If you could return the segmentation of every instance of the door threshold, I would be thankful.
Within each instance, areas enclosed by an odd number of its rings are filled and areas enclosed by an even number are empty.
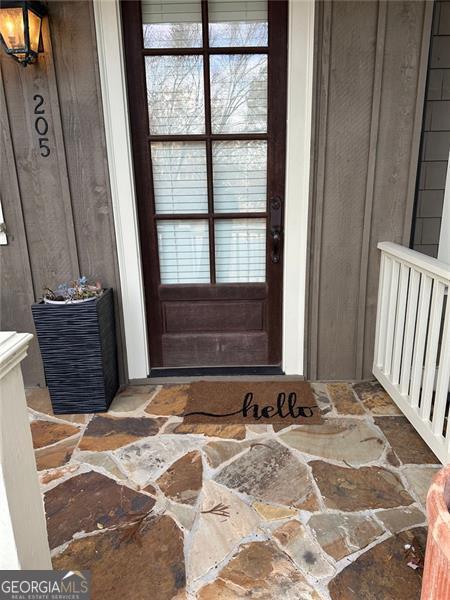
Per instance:
[[[278,366],[237,367],[191,367],[169,368],[155,368],[150,370],[149,378],[184,377],[192,377],[196,378],[200,377],[247,376],[277,376],[284,375],[282,368]]]

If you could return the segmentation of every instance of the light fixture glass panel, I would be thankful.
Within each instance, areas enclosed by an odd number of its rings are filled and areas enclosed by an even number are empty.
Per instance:
[[[142,0],[141,4],[142,8],[143,38],[145,48],[171,48],[202,47],[202,29],[201,4],[200,0]]]
[[[23,16],[23,12],[21,8],[0,8],[0,33],[6,46],[10,50],[15,50],[25,48]]]
[[[161,284],[181,284],[210,283],[209,243],[208,220],[165,220],[157,222],[157,228],[159,255]]]
[[[266,212],[267,166],[267,141],[221,141],[213,142],[213,175],[214,203],[215,211],[220,213],[229,212]]]
[[[266,267],[266,219],[262,218],[253,219],[224,219],[216,220],[215,227],[216,283],[249,282],[264,282]]]
[[[145,60],[148,107],[150,128],[150,133],[157,135],[186,134],[200,134],[205,132],[204,118],[203,58],[199,56],[146,56]]]
[[[214,55],[210,57],[211,97],[211,117],[213,133],[262,133],[267,131],[267,55],[245,54],[237,54],[233,55]]]
[[[206,169],[206,148],[204,142],[159,142],[151,144],[152,166],[156,214],[163,214],[208,212],[207,180]]]
[[[268,8],[266,0],[208,0],[209,32],[210,46],[216,47],[267,46],[268,42]]]
[[[41,18],[36,15],[32,10],[28,10],[29,33],[30,41],[30,49],[36,53],[38,52],[39,42],[41,27]]]

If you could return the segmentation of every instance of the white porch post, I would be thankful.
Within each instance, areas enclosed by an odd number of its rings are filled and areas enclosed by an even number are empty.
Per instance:
[[[30,430],[28,421],[24,388],[20,364],[25,357],[32,335],[9,332],[0,332],[0,570],[36,569],[52,569],[42,500],[40,492]]]

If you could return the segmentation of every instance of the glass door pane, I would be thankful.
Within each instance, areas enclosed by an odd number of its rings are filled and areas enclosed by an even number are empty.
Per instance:
[[[163,48],[202,47],[201,4],[200,0],[142,0],[141,4],[142,8],[143,38],[145,48]]]
[[[267,131],[267,55],[251,54],[225,54],[210,56],[211,100],[211,124],[213,133],[263,133]]]
[[[161,280],[161,284],[177,284],[210,283],[209,244],[208,221],[198,220],[164,220],[157,223],[158,244]]]
[[[265,212],[266,208],[267,184],[267,141],[221,141],[213,142],[212,149],[213,156],[214,210],[219,213],[230,212]]]
[[[261,46],[267,46],[268,40],[268,16],[267,1],[261,0],[208,0],[209,31],[210,45],[214,47],[223,47],[232,46],[236,47]]]
[[[194,55],[190,56],[177,55],[177,56],[145,56],[147,92],[150,133],[154,135],[193,134],[201,134],[205,132],[204,114],[203,57]]]
[[[223,219],[215,221],[216,282],[220,283],[243,282],[264,282],[266,268],[266,220],[262,218],[250,219]]]
[[[206,165],[206,151],[205,142],[152,142],[151,149],[155,205],[156,214],[195,213],[208,212],[207,180]]]

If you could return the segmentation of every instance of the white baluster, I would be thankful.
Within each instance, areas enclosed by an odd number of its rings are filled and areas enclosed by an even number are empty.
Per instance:
[[[410,274],[409,290],[407,302],[407,309],[405,331],[404,339],[402,363],[400,381],[400,393],[407,396],[409,392],[413,350],[414,344],[414,338],[418,303],[418,299],[420,279],[420,273],[416,270],[412,268]]]

